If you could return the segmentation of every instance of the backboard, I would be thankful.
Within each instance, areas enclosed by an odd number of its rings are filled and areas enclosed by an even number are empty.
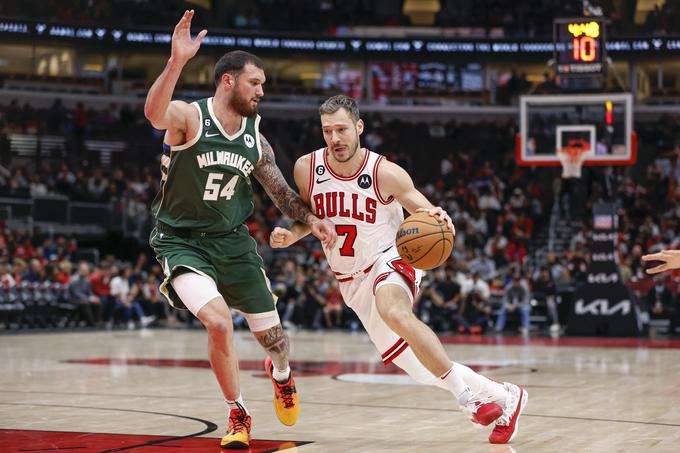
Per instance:
[[[588,143],[594,152],[586,159],[584,165],[632,165],[637,159],[637,142],[633,127],[633,101],[631,93],[617,94],[565,95],[530,95],[520,97],[520,130],[516,139],[516,155],[519,166],[561,166],[557,151],[573,141],[582,141]]]

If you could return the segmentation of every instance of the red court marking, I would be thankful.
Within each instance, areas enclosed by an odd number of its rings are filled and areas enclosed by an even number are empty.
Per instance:
[[[391,364],[386,366],[381,362],[339,362],[291,361],[290,365],[294,372],[296,377],[325,376],[334,376],[342,374],[405,374],[400,368]],[[161,367],[210,368],[209,361],[201,359],[180,360],[174,359],[147,359],[135,358],[121,359],[100,358],[96,359],[75,359],[62,361],[66,363],[103,365],[116,366],[141,365]],[[239,364],[240,369],[246,371],[257,371],[262,370],[262,374],[256,374],[255,377],[268,378],[263,369],[263,361],[255,360],[241,360]],[[476,371],[483,371],[497,368],[499,366],[467,364],[470,368]]]
[[[477,336],[440,336],[441,343],[450,344],[491,345],[507,345],[512,346],[517,345],[540,346],[571,347],[579,347],[590,348],[594,347],[613,348],[639,348],[662,349],[680,349],[680,339],[674,339],[620,338],[610,337],[560,337],[556,338],[544,337],[531,337],[527,338],[519,337],[507,337],[501,336],[497,337]]]
[[[101,452],[139,445],[139,447],[123,450],[144,453],[192,452],[199,453],[237,451],[221,449],[219,445],[220,439],[214,438],[187,438],[175,440],[154,445],[140,445],[147,443],[169,438],[170,436],[131,435],[119,434],[20,430],[0,429],[0,452],[4,453],[47,452],[70,453],[88,453]],[[310,442],[259,440],[252,439],[248,453],[260,453],[284,451]]]

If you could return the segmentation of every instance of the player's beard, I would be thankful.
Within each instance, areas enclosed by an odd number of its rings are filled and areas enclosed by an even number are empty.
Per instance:
[[[334,152],[334,156],[335,160],[341,163],[349,162],[356,154],[359,148],[359,135],[357,131],[356,136],[356,140],[352,143],[348,145],[345,146],[350,153],[347,158],[340,160]]]
[[[229,101],[229,105],[235,112],[244,117],[251,117],[257,114],[257,104],[253,107],[251,104],[252,98],[247,99],[239,95],[238,87],[236,87]]]

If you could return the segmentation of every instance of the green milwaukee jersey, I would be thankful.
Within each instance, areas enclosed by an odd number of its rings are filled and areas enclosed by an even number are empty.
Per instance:
[[[197,134],[181,146],[169,146],[165,144],[161,164],[162,177],[160,190],[152,205],[152,211],[156,219],[176,228],[188,228],[208,233],[228,232],[243,223],[253,212],[253,196],[250,176],[261,156],[259,125],[260,115],[242,119],[241,127],[232,137],[226,133],[214,114],[213,98],[197,100],[192,105],[198,109],[200,116],[200,126]]]

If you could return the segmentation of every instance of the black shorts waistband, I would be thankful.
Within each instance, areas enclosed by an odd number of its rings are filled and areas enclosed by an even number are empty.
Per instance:
[[[179,227],[173,227],[161,221],[156,221],[156,228],[160,233],[185,239],[217,238],[227,236],[237,231],[237,228],[228,231],[220,232],[205,232],[189,228]]]

